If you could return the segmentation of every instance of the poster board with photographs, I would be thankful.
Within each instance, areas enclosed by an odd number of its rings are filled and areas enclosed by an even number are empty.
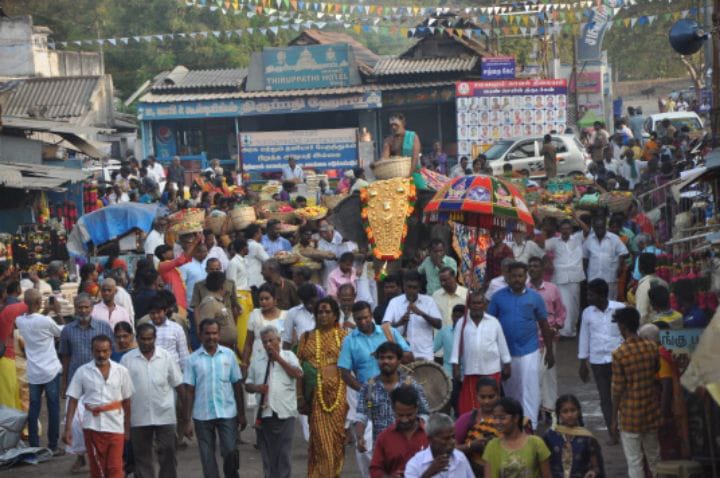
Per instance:
[[[497,140],[541,136],[554,131],[561,133],[566,129],[567,84],[565,79],[533,79],[531,80],[517,80],[458,82],[456,86],[456,102],[458,154],[475,156],[490,147]]]

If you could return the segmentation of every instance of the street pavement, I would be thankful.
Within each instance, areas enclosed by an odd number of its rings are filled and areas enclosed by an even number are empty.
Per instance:
[[[616,477],[626,476],[626,466],[620,445],[609,447],[605,443],[608,438],[601,414],[597,392],[594,383],[583,384],[579,379],[577,373],[578,364],[576,356],[577,344],[575,340],[563,340],[558,345],[557,357],[559,393],[573,393],[578,397],[582,405],[586,425],[595,435],[603,449],[607,476]],[[36,466],[29,465],[17,467],[12,470],[12,476],[18,478],[24,477],[33,478],[59,478],[88,476],[87,468],[81,473],[73,475],[69,471],[75,458],[70,456],[56,458]],[[244,443],[240,445],[240,477],[262,477],[262,465],[259,452],[253,448],[254,432],[249,427],[241,435]],[[202,473],[197,446],[194,440],[187,449],[178,451],[178,474],[180,478],[201,477]],[[296,427],[293,455],[293,477],[307,477],[307,446],[298,423]],[[357,478],[361,476],[357,467],[353,448],[347,446],[345,465],[342,477]],[[252,423],[250,411],[247,423]],[[43,408],[43,421],[47,417]],[[0,472],[0,476],[4,474],[10,472]]]

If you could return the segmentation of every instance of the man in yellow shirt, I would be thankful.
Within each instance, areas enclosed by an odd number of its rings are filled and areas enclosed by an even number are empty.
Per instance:
[[[668,288],[664,286],[659,285],[651,287],[648,293],[651,305],[655,312],[652,323],[656,325],[661,329],[679,329],[683,327],[683,317],[681,313],[670,308],[670,296]]]

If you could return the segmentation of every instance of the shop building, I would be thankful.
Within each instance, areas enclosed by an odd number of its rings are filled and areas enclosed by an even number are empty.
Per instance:
[[[380,153],[383,137],[389,134],[388,117],[395,112],[405,113],[408,128],[420,134],[424,152],[430,152],[434,141],[440,141],[448,155],[456,152],[455,81],[481,78],[481,59],[487,54],[480,42],[452,33],[437,34],[436,30],[420,26],[415,31],[421,38],[409,49],[397,57],[380,57],[346,34],[309,30],[302,33],[286,47],[265,49],[254,54],[249,68],[193,71],[181,66],[158,76],[139,99],[138,108],[144,156],[152,154],[162,161],[168,161],[177,154],[192,169],[201,169],[212,159],[219,159],[230,167],[241,166],[245,172],[267,171],[283,153],[276,154],[273,160],[249,152],[257,138],[253,133],[282,132],[292,137],[306,134],[292,133],[333,129],[367,129],[374,141],[374,147],[360,148],[354,158],[369,162]]]

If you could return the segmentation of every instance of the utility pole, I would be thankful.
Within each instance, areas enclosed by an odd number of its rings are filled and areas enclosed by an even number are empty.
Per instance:
[[[105,73],[104,48],[103,43],[99,41],[98,41],[100,60],[101,75]],[[97,39],[100,40],[100,34],[99,21],[100,20],[96,19],[95,24]]]
[[[713,52],[712,57],[712,101],[710,113],[712,133],[713,137],[713,147],[720,147],[720,60],[717,53],[720,52],[720,40],[717,33],[720,32],[720,0],[714,0],[714,6],[712,16],[712,33],[710,37]]]
[[[577,87],[577,38],[573,33],[572,38],[572,57],[571,80],[572,89],[571,93],[571,97],[574,109],[573,114],[575,122],[577,128],[581,118],[579,118],[579,109]]]

